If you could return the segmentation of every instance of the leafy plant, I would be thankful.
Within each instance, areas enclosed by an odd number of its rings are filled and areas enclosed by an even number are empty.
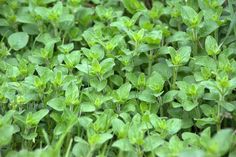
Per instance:
[[[232,0],[164,0],[159,1],[149,0],[74,0],[59,1],[55,0],[10,0],[0,0],[0,148],[0,156],[13,157],[37,156],[44,157],[109,157],[113,156],[126,157],[236,157],[236,136],[235,132],[236,124],[236,37],[236,2]]]

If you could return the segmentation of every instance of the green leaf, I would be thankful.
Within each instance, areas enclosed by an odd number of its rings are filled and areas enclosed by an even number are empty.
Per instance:
[[[158,63],[152,66],[153,71],[155,71],[160,74],[163,78],[165,80],[169,80],[167,79],[171,78],[172,74],[172,69],[165,63],[167,62],[160,62],[162,63]]]
[[[91,65],[85,64],[87,63],[84,63],[76,65],[76,68],[80,71],[86,74],[88,74],[89,73],[91,69]]]
[[[151,76],[148,78],[147,82],[147,86],[154,91],[158,93],[161,92],[164,86],[164,84],[165,82],[160,74],[156,72],[153,72]]]
[[[74,156],[79,157],[86,157],[89,152],[90,148],[89,149],[89,144],[87,142],[80,138],[77,138],[76,141],[77,142],[72,149],[72,152]]]
[[[180,153],[179,157],[191,157],[189,156],[194,157],[205,157],[205,152],[199,149],[196,149],[193,148],[185,150]]]
[[[185,100],[181,103],[185,111],[190,111],[194,109],[198,104],[190,101],[189,100]]]
[[[51,34],[47,33],[42,33],[44,34],[40,34],[36,39],[36,41],[43,43],[45,46],[49,46],[53,45],[61,40],[59,39],[61,38],[56,37],[52,37]]]
[[[191,53],[191,47],[187,46],[185,46],[181,47],[177,52],[173,47],[168,47],[168,50],[171,57],[172,64],[177,65],[175,66],[179,66],[185,64],[189,61]],[[169,64],[171,64],[170,62]],[[168,62],[167,63],[168,65]]]
[[[65,44],[58,46],[59,51],[61,51],[61,52],[66,54],[73,50],[74,48],[74,44],[72,43],[67,43],[69,44]]]
[[[228,111],[231,112],[235,110],[236,108],[235,104],[233,104],[229,102],[223,101],[224,102],[220,102],[220,105]]]
[[[80,126],[84,127],[86,129],[89,127],[93,120],[92,119],[88,117],[82,116],[83,117],[79,117],[78,119]]]
[[[87,102],[80,104],[80,111],[83,112],[94,112],[96,110],[95,106],[90,103],[85,103]]]
[[[133,14],[136,13],[136,12],[141,10],[145,8],[144,7],[138,0],[122,0],[122,2],[124,6],[129,12]]]
[[[19,50],[23,48],[27,45],[29,38],[28,34],[24,32],[19,32],[11,34],[8,38],[8,42],[11,48],[17,51],[18,50]]]
[[[207,36],[206,40],[205,41],[205,48],[208,55],[211,56],[216,55],[220,53],[220,47],[219,47],[217,42],[216,39],[211,36]]]
[[[162,38],[162,32],[160,31],[155,31],[155,30],[145,35],[144,40],[145,41],[149,44],[160,44],[160,42]]]
[[[129,141],[128,139],[118,139],[120,140],[116,140],[112,145],[112,146],[117,148],[121,150],[122,151],[130,151],[134,150],[133,146],[132,145]]]
[[[218,152],[222,155],[223,155],[229,150],[231,145],[233,141],[233,130],[231,129],[225,129],[221,130],[218,132],[217,133],[213,138],[213,141],[217,143],[218,148]],[[228,142],[225,142],[226,141]]]
[[[12,125],[7,125],[9,124],[5,125],[4,125],[0,127],[1,136],[0,137],[0,147],[4,146],[10,143],[12,138],[12,135],[15,133],[14,128]]]
[[[112,69],[115,65],[114,60],[113,58],[106,58],[108,59],[104,59],[100,64],[102,69],[102,73],[104,74],[112,70]]]
[[[183,46],[185,47],[181,47],[177,52],[181,57],[181,63],[184,64],[188,62],[190,58],[191,52],[191,47],[187,46]]]
[[[105,142],[113,137],[113,135],[108,133],[103,133],[105,134],[101,134],[97,137],[99,137],[97,142],[95,143],[100,144],[106,143]]]
[[[194,27],[198,25],[200,23],[201,19],[194,9],[188,6],[183,6],[181,9],[181,16],[183,20],[186,25]]]
[[[121,131],[122,127],[124,127],[124,125],[125,125],[123,121],[117,118],[113,120],[112,121],[112,128],[113,132],[117,134]]]
[[[171,136],[172,135],[176,133],[181,129],[182,123],[181,119],[173,118],[171,120],[170,118],[167,122],[167,126],[168,132]]]
[[[3,18],[0,18],[0,26],[9,26],[9,24],[7,20]]]
[[[65,107],[64,98],[62,97],[57,97],[59,98],[54,98],[47,102],[47,105],[53,108],[54,110],[59,111],[63,111]]]
[[[235,157],[236,155],[236,150],[233,151],[229,153],[229,157]]]
[[[43,119],[43,117],[44,117],[48,114],[49,110],[47,109],[42,109],[38,111],[32,114],[31,115],[31,111],[27,116],[26,119],[26,123],[32,125],[36,125],[40,122],[39,121]]]
[[[130,91],[132,87],[130,83],[127,83],[123,84],[120,88],[116,90],[116,94],[117,93],[119,98],[122,100],[127,100],[129,96],[130,92]]]
[[[213,21],[205,21],[204,20],[203,25],[199,30],[199,37],[205,37],[210,34],[214,31],[219,27],[217,23]]]
[[[103,90],[106,86],[107,84],[107,80],[106,79],[101,81],[100,80],[96,78],[92,78],[90,81],[90,85],[94,88],[99,92]]]
[[[138,99],[142,101],[144,101],[150,103],[155,103],[156,101],[156,100],[155,96],[154,96],[152,91],[149,89],[148,89],[141,91],[138,95]]]
[[[33,112],[33,116],[32,121],[35,123],[33,124],[38,124],[40,120],[42,120],[49,112],[49,110],[47,109],[42,109],[38,111],[34,113]]]
[[[190,39],[189,35],[185,32],[180,31],[176,32],[171,36],[167,38],[167,42],[172,43],[170,42],[183,41],[190,40]]]
[[[34,132],[27,134],[23,134],[22,132],[21,136],[26,140],[33,140],[39,135],[35,132]]]
[[[169,91],[166,93],[165,94],[163,97],[163,103],[168,103],[174,100],[175,96],[177,95],[178,91],[174,90],[170,90],[172,91]]]
[[[74,104],[78,103],[79,95],[79,90],[76,83],[72,82],[67,86],[65,93],[65,99],[66,103]]]
[[[155,135],[151,135],[145,138],[144,141],[143,150],[146,151],[152,151],[158,147],[159,146],[163,144],[164,142],[164,140],[157,134],[153,134]]]

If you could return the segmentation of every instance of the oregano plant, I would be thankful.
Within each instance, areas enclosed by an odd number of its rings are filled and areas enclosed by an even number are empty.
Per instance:
[[[0,0],[0,156],[7,157],[132,157],[236,157],[236,18],[236,2],[231,0],[62,0]]]

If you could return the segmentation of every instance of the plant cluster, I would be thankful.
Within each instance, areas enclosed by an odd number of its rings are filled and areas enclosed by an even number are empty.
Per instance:
[[[232,0],[155,0],[151,1],[127,0],[0,0],[0,152],[0,156],[13,157],[107,157],[212,157],[236,157],[236,33],[236,2]]]

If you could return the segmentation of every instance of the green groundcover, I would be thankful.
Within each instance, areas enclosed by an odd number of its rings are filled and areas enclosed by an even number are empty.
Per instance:
[[[5,157],[175,157],[236,157],[236,0],[0,0],[0,156]]]

